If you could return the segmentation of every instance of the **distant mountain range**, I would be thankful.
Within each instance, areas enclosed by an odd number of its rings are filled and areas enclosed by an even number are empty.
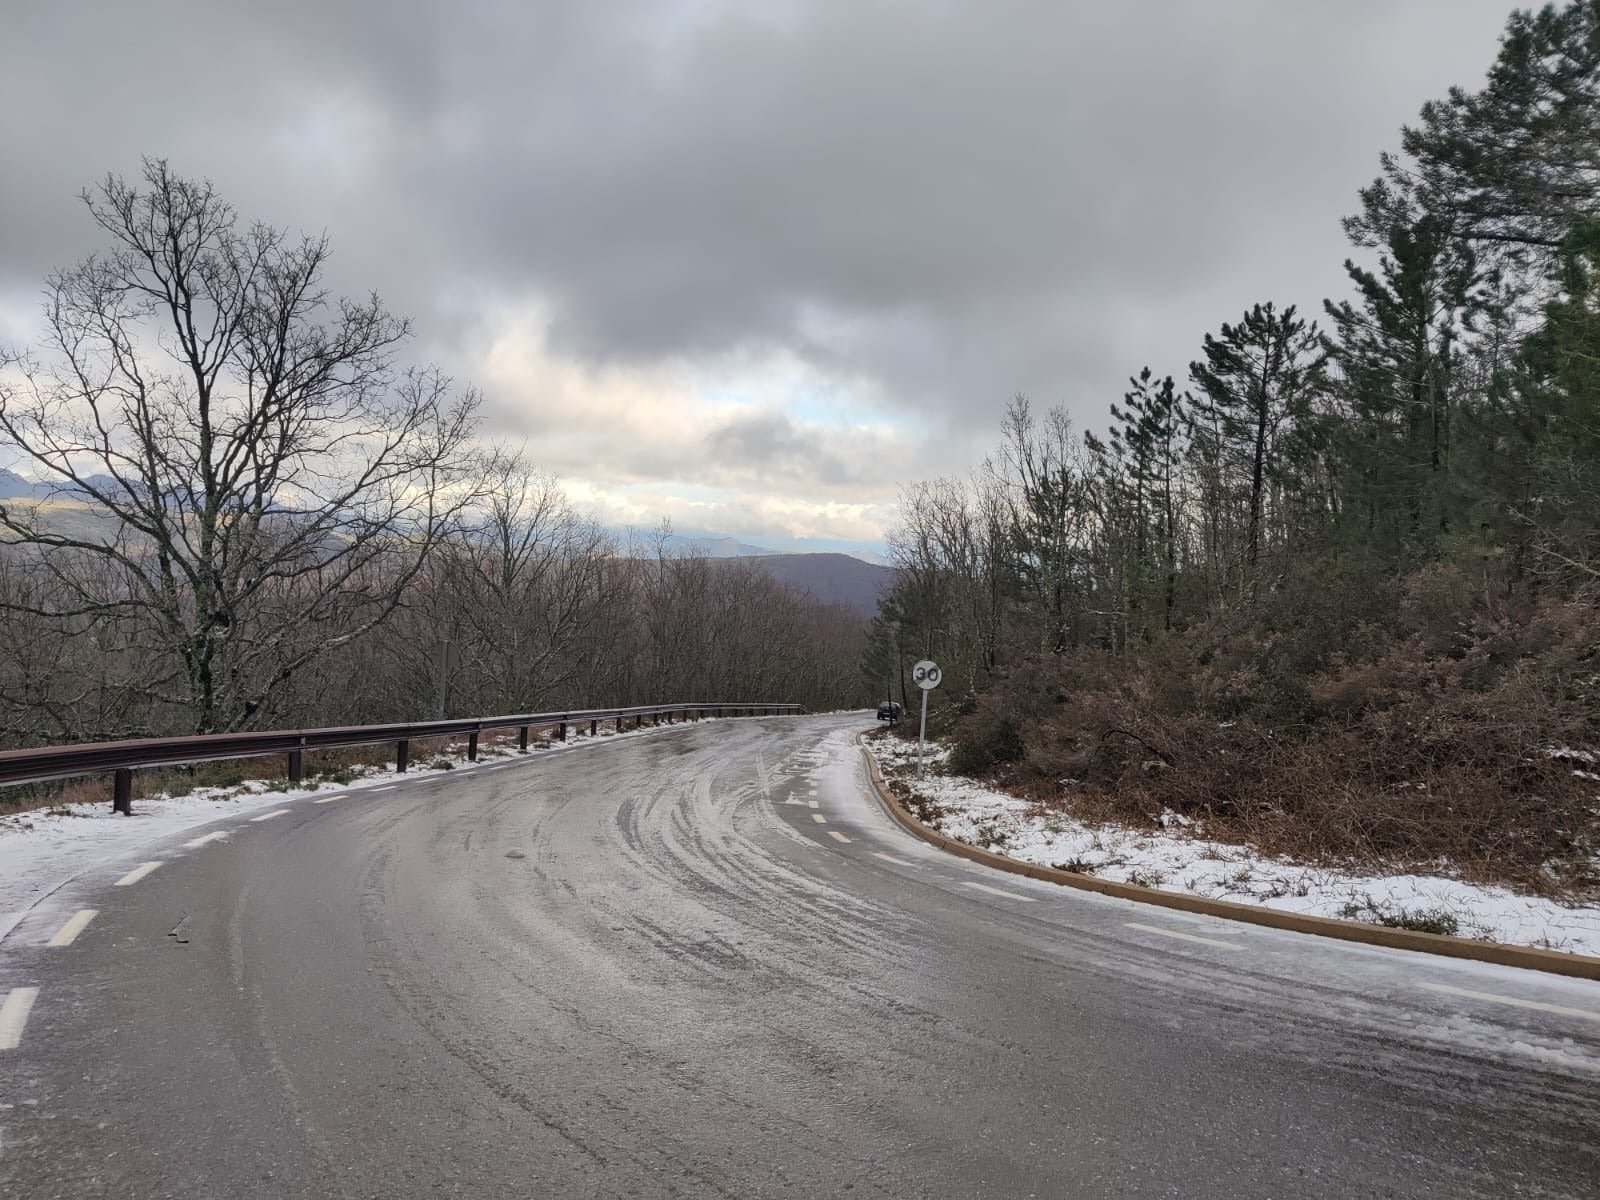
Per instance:
[[[825,541],[795,545],[780,549],[744,542],[730,536],[705,531],[687,531],[668,535],[664,544],[669,551],[695,553],[714,558],[772,557],[794,557],[824,555],[846,556],[869,564],[887,566],[883,556],[873,551]],[[76,487],[68,484],[34,482],[10,470],[0,469],[0,500],[71,501],[90,502],[89,496]],[[637,546],[654,548],[655,534],[646,531],[615,528],[609,531],[626,547],[632,542]],[[108,475],[93,475],[85,481],[105,492],[119,487]]]
[[[739,541],[732,537],[711,533],[686,532],[669,534],[663,541],[668,552],[692,553],[716,559],[749,559],[787,587],[810,595],[824,603],[840,604],[866,617],[876,614],[879,599],[893,583],[894,572],[879,555],[871,551],[849,550],[783,551]],[[639,539],[653,551],[653,536]],[[626,531],[618,534],[627,543]]]
[[[66,482],[53,483],[35,482],[8,470],[0,469],[0,501],[8,499],[90,501],[89,495],[77,486]],[[110,475],[98,474],[85,477],[85,482],[106,493],[123,491],[120,485]]]
[[[666,537],[667,550],[695,553],[718,559],[750,559],[784,585],[809,594],[825,603],[842,605],[867,617],[876,612],[879,599],[892,583],[895,572],[870,551],[782,552],[717,534],[675,533]],[[75,488],[34,482],[11,471],[0,469],[0,501],[21,500],[45,502],[42,514],[47,524],[58,531],[81,537],[102,536],[109,515]],[[95,476],[89,481],[107,490],[115,484],[107,477]]]
[[[889,567],[866,562],[845,553],[827,552],[823,553],[771,554],[754,557],[753,563],[793,590],[805,592],[825,603],[844,605],[865,617],[876,614],[879,600],[892,584],[895,572]]]
[[[665,542],[667,550],[691,552],[714,558],[761,557],[776,553],[772,549],[739,541],[732,537],[710,534],[675,534],[667,535]]]
[[[736,557],[759,557],[834,554],[844,555],[866,563],[887,567],[886,559],[874,550],[856,548],[846,543],[825,540],[795,539],[791,545],[776,547],[747,543],[726,535],[701,531],[688,531],[669,535],[664,541],[668,549],[691,551],[715,558]],[[652,535],[642,535],[641,540],[653,544]],[[627,531],[614,531],[625,540]]]

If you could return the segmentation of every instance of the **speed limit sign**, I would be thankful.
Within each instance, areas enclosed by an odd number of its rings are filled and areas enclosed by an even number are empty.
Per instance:
[[[919,660],[912,669],[913,680],[922,691],[922,706],[918,743],[918,776],[922,777],[924,770],[924,752],[928,699],[928,693],[940,684],[942,677],[941,668],[932,660]]]

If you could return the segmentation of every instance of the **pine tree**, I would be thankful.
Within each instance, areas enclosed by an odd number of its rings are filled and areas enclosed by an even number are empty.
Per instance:
[[[1483,481],[1496,492],[1497,523],[1511,522],[1511,532],[1531,539],[1539,568],[1546,573],[1592,585],[1600,579],[1600,224],[1600,220],[1577,224],[1564,242],[1556,298],[1547,303],[1543,325],[1527,337],[1520,348],[1508,387],[1487,410]]]
[[[1111,445],[1133,498],[1135,572],[1133,597],[1136,607],[1145,578],[1158,570],[1161,574],[1164,629],[1171,629],[1176,594],[1178,477],[1182,467],[1187,410],[1192,398],[1187,393],[1179,394],[1170,375],[1157,383],[1148,365],[1138,375],[1129,379],[1130,389],[1124,396],[1125,410],[1112,405]]]
[[[1483,304],[1477,260],[1469,245],[1452,237],[1446,222],[1401,198],[1381,180],[1362,192],[1363,212],[1354,225],[1365,241],[1382,231],[1376,272],[1347,260],[1344,268],[1359,292],[1360,302],[1325,303],[1335,333],[1324,341],[1339,374],[1337,393],[1343,409],[1332,433],[1340,466],[1346,519],[1353,522],[1366,544],[1378,539],[1394,554],[1403,544],[1429,555],[1449,526],[1448,488],[1459,335]]]
[[[1550,3],[1538,12],[1513,12],[1485,87],[1475,93],[1452,87],[1446,99],[1424,105],[1419,124],[1401,131],[1405,160],[1384,156],[1384,177],[1397,192],[1413,190],[1422,206],[1447,226],[1452,234],[1508,266],[1524,268],[1542,280],[1574,222],[1600,212],[1600,0],[1574,0],[1562,8]],[[1381,224],[1372,234],[1380,241],[1386,229]]]
[[[1284,469],[1297,459],[1292,439],[1311,410],[1312,397],[1324,386],[1326,357],[1316,325],[1297,317],[1294,305],[1278,314],[1271,303],[1254,306],[1237,325],[1222,325],[1218,336],[1206,335],[1203,360],[1191,364],[1191,376],[1202,394],[1201,407],[1210,424],[1198,426],[1203,435],[1208,428],[1214,441],[1202,447],[1225,470],[1240,481],[1247,500],[1246,561],[1252,569],[1259,563],[1269,490],[1292,488],[1295,481]]]

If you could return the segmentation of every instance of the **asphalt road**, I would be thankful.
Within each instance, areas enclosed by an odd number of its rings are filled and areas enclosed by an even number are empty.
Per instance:
[[[11,998],[14,1048],[0,1050],[0,1197],[1014,1197],[1600,1196],[1600,985],[1251,928],[1083,894],[989,871],[930,849],[893,825],[872,796],[850,737],[871,719],[816,716],[709,723],[288,806],[281,816],[216,825],[225,837],[140,854],[161,866],[119,887],[134,860],[85,878],[18,926],[0,947],[0,999]],[[99,911],[68,945],[62,927],[79,906]],[[20,1030],[16,995],[38,989]]]

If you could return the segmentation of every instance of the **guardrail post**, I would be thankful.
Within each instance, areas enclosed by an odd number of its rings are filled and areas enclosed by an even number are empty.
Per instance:
[[[598,720],[593,718],[590,723],[590,736],[592,737],[597,736]]]
[[[131,817],[132,783],[132,771],[127,768],[119,768],[114,771],[113,790],[113,812]]]
[[[403,739],[396,742],[397,773],[406,773],[409,761],[409,741]]]
[[[519,750],[526,751],[528,747],[529,734],[529,730],[527,726],[521,726],[519,729]]]
[[[619,733],[623,732],[624,726],[624,718],[620,714],[616,719],[616,732]]]
[[[289,782],[297,784],[303,780],[303,752],[299,750],[291,750],[287,757],[287,777]]]
[[[468,734],[468,760],[475,762],[478,756],[479,734],[476,730]]]
[[[652,714],[652,722],[653,726],[659,726],[661,714],[658,711]]]
[[[564,720],[559,726],[559,740],[564,743],[567,741],[567,724]]]

